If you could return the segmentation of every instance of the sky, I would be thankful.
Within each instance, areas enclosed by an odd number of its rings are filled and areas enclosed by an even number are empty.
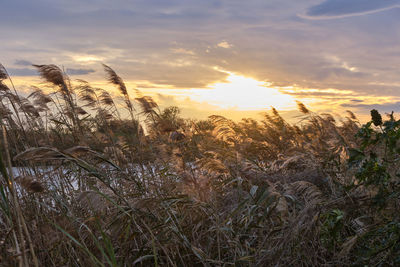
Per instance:
[[[364,117],[373,107],[383,112],[400,112],[400,0],[247,0],[56,0],[3,0],[0,9],[0,62],[7,68],[19,90],[28,92],[32,84],[40,85],[40,80],[31,64],[55,64],[61,67],[74,79],[84,79],[96,85],[113,90],[105,80],[101,62],[109,65],[124,79],[130,92],[134,97],[134,89],[138,89],[144,94],[150,95],[163,107],[174,105],[181,107],[183,116],[204,118],[212,114],[219,114],[236,119],[255,116],[273,106],[289,115],[296,107],[296,100],[303,102],[314,111],[342,114],[348,109]]]

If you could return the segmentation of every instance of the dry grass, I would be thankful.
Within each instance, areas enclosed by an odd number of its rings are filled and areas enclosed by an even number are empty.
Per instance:
[[[13,182],[8,178],[11,170],[2,165],[3,178],[0,183],[0,266],[31,266],[37,260],[40,266],[130,266],[134,265],[177,266],[337,266],[348,265],[356,260],[352,253],[359,244],[359,239],[378,219],[359,215],[365,204],[365,192],[344,190],[355,178],[347,163],[350,148],[359,146],[355,137],[359,124],[354,114],[349,112],[347,117],[338,122],[329,114],[317,115],[301,103],[297,103],[303,115],[295,125],[286,122],[274,108],[260,121],[245,119],[237,123],[220,116],[213,116],[203,121],[185,120],[179,117],[179,109],[174,106],[161,111],[154,100],[137,92],[136,101],[141,110],[136,113],[123,80],[108,66],[104,65],[108,81],[118,87],[130,116],[125,120],[116,108],[116,102],[107,91],[97,88],[82,80],[74,82],[55,65],[35,65],[43,79],[55,90],[47,95],[42,88],[34,88],[28,98],[22,98],[9,90],[7,70],[0,64],[1,122],[6,131],[9,154],[13,159],[11,164],[19,168],[19,176]],[[327,236],[332,210],[340,209],[345,215],[337,237]],[[138,116],[145,116],[147,135],[138,121]],[[357,206],[361,209],[353,214],[352,209]],[[3,159],[8,154],[3,148]],[[24,232],[23,221],[27,222]]]

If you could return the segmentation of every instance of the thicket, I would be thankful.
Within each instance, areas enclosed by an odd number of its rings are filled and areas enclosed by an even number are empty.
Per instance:
[[[262,120],[245,119],[235,122],[221,116],[211,116],[206,120],[181,119],[177,106],[161,109],[153,99],[136,90],[133,97],[121,78],[109,67],[104,65],[107,80],[120,91],[120,100],[114,99],[108,91],[93,87],[84,80],[73,81],[55,65],[35,65],[44,82],[41,88],[34,87],[28,98],[18,94],[5,68],[0,64],[0,120],[2,128],[0,166],[0,266],[282,266],[327,266],[360,265],[383,266],[400,264],[399,176],[400,122],[390,113],[385,121],[376,110],[371,111],[372,120],[363,126],[350,110],[344,118],[335,118],[329,114],[317,114],[297,103],[302,115],[295,124],[286,122],[275,108],[264,114]]]

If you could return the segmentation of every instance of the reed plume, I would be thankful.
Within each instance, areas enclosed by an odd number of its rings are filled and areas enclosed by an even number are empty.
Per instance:
[[[299,101],[297,101],[297,104],[299,111],[303,113],[304,114],[308,114],[310,113],[310,109],[309,111],[304,104]]]
[[[126,86],[121,77],[117,75],[115,71],[110,67],[104,64],[103,65],[104,69],[106,73],[107,80],[111,83],[115,85],[116,85],[120,92],[124,97],[125,101],[124,101],[127,108],[131,116],[132,120],[134,119],[133,114],[134,109],[127,90]]]
[[[393,114],[385,121],[374,113],[372,121],[362,127],[353,113],[348,112],[345,118],[313,112],[301,102],[296,103],[302,115],[299,122],[291,123],[273,107],[260,120],[250,119],[235,121],[216,115],[203,120],[181,118],[179,107],[160,108],[154,99],[137,91],[135,100],[140,108],[135,114],[124,82],[110,67],[103,65],[109,82],[118,87],[132,120],[120,116],[112,94],[83,80],[73,81],[56,65],[35,65],[42,77],[52,88],[53,92],[31,86],[32,93],[26,98],[19,95],[1,82],[10,78],[0,64],[0,117],[4,130],[2,144],[6,144],[2,150],[9,157],[7,168],[0,163],[0,248],[0,265],[14,266],[19,262],[32,266],[35,252],[40,266],[84,265],[89,266],[120,266],[137,265],[180,266],[195,265],[288,266],[295,264],[305,266],[338,266],[374,264],[393,265],[399,254],[395,249],[398,245],[397,191],[398,152],[396,148],[399,126]],[[7,175],[18,171],[17,186],[13,188]],[[381,196],[386,194],[385,208],[376,209]],[[133,120],[133,116],[141,114],[146,120]],[[21,222],[26,220],[29,224],[23,230]],[[17,215],[15,207],[20,207],[23,212]],[[142,127],[143,122],[147,125],[145,134]],[[21,124],[14,119],[21,115]]]
[[[37,68],[39,73],[46,81],[59,87],[63,93],[67,95],[69,94],[69,90],[66,84],[62,70],[57,66],[53,64],[49,64],[51,65],[32,65]]]
[[[4,80],[8,78],[8,74],[7,71],[4,66],[0,63],[0,81]]]

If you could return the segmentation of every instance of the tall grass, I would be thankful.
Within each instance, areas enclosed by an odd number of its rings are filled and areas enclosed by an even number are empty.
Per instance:
[[[306,266],[368,264],[377,265],[396,264],[399,259],[399,230],[396,209],[399,203],[395,181],[397,172],[391,169],[397,159],[394,118],[384,127],[379,123],[362,126],[350,111],[345,118],[336,119],[329,114],[315,114],[301,103],[297,104],[302,115],[296,124],[289,123],[274,109],[266,113],[261,121],[246,118],[238,123],[217,115],[201,121],[180,118],[177,106],[161,110],[153,99],[137,91],[132,99],[123,81],[110,66],[104,65],[107,80],[119,89],[129,116],[125,118],[117,108],[118,104],[105,89],[92,87],[86,80],[73,81],[56,65],[35,65],[47,88],[35,88],[26,99],[12,89],[11,80],[4,67],[0,67],[0,113],[3,130],[0,164],[0,266],[150,266],[270,266],[293,265]],[[385,182],[376,182],[380,176],[385,177]],[[140,124],[138,117],[143,117],[145,125]],[[376,161],[370,170],[371,159]],[[384,171],[378,167],[386,163]]]

